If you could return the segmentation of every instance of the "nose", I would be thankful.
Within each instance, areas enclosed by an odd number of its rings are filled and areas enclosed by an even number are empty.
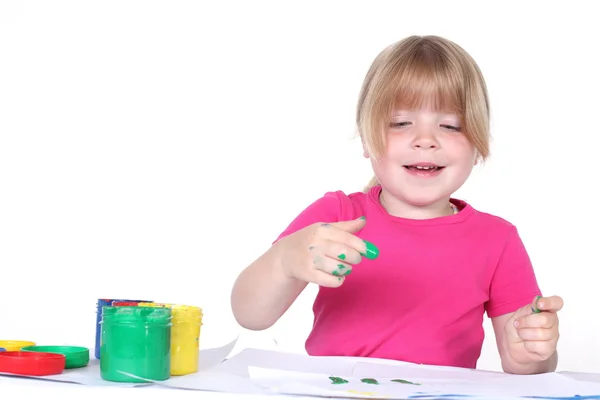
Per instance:
[[[422,129],[417,132],[415,137],[413,141],[413,147],[417,149],[435,149],[439,147],[439,144],[433,133],[426,129]]]

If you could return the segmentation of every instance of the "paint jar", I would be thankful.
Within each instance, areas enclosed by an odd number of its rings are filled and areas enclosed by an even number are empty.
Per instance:
[[[107,299],[98,299],[97,303],[96,320],[96,326],[95,349],[95,358],[100,359],[101,333],[101,329],[100,324],[102,313],[102,307],[107,306],[112,306],[116,303],[132,303],[149,302],[152,300],[145,300]],[[125,305],[134,305],[132,304],[122,304]]]
[[[141,307],[162,307],[171,308],[172,304],[166,303],[147,302],[141,302],[137,304],[137,305]]]
[[[163,303],[145,302],[147,303],[139,303],[139,307],[161,307],[170,308],[172,313],[171,352],[171,375],[176,376],[185,375],[197,372],[199,364],[199,339],[202,322],[202,309],[198,307],[183,305],[178,305]]]
[[[115,382],[129,382],[140,383],[147,382],[141,378],[159,381],[167,380],[170,376],[172,314],[170,308],[104,306],[102,311],[101,332],[100,369],[102,379]]]
[[[198,371],[199,361],[199,343],[202,321],[202,309],[198,307],[182,305],[174,305],[172,308],[171,359],[171,375],[176,376],[194,373]]]

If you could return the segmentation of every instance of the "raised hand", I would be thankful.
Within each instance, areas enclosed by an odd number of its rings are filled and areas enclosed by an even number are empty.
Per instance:
[[[505,327],[505,335],[507,335],[507,340],[508,350],[511,357],[515,362],[523,364],[547,360],[555,353],[559,336],[559,321],[557,312],[561,310],[563,306],[563,302],[562,298],[557,296],[545,297],[537,296],[532,303],[517,310],[514,314],[508,321]]]
[[[372,244],[354,235],[364,227],[366,220],[362,217],[354,220],[331,223],[319,223],[313,224],[281,240],[282,250],[282,265],[286,275],[303,281],[315,283],[321,286],[330,287],[338,287],[342,285],[346,277],[351,273],[353,266],[360,263],[363,257],[373,259],[377,257],[379,252],[377,248]]]

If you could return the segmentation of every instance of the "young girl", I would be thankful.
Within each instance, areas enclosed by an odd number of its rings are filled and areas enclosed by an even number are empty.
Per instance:
[[[483,313],[491,317],[504,372],[526,374],[554,371],[557,363],[558,315],[563,303],[560,297],[542,297],[529,258],[515,226],[500,218],[477,210],[463,201],[450,196],[466,182],[476,162],[487,158],[489,151],[489,106],[486,85],[477,65],[463,49],[451,41],[435,36],[413,36],[393,44],[378,55],[367,74],[359,98],[356,121],[366,157],[371,161],[375,176],[363,192],[346,194],[340,191],[327,193],[301,212],[267,251],[240,274],[232,290],[232,309],[237,321],[246,329],[261,330],[272,326],[292,304],[309,282],[320,286],[314,305],[314,326],[306,342],[306,349],[309,355],[376,357],[417,363],[475,368],[484,340]]]

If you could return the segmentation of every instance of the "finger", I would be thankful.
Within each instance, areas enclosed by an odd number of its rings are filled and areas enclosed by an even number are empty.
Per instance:
[[[515,321],[519,321],[523,318],[533,313],[532,309],[530,305],[525,305],[514,312],[507,322],[506,328],[511,328],[507,330],[509,340],[513,342],[518,342],[522,340],[519,336],[516,328],[519,324]]]
[[[508,321],[508,324],[514,324],[516,320],[519,320],[533,313],[532,307],[530,305],[526,305],[526,306],[521,307],[515,311]]]
[[[518,336],[524,341],[550,341],[555,338],[555,334],[552,329],[540,328],[521,328],[517,329]]]
[[[375,245],[367,241],[360,238],[347,230],[347,225],[340,225],[349,222],[357,223],[355,221],[361,221],[361,219],[351,221],[347,221],[330,224],[323,224],[319,227],[324,230],[319,232],[319,237],[333,241],[354,249],[365,258],[374,259],[378,257],[379,251]]]
[[[362,255],[371,254],[373,250],[369,251],[367,242],[366,242],[354,234],[360,229],[351,229],[351,228],[363,227],[365,223],[363,218],[359,218],[359,219],[328,224],[321,224],[317,233],[318,237],[349,247],[354,249]]]
[[[537,308],[541,311],[545,311],[555,313],[561,310],[564,304],[563,299],[558,296],[542,297],[540,296],[537,300]]]
[[[308,281],[312,282],[322,287],[335,288],[339,287],[343,284],[345,280],[344,276],[337,277],[331,274],[315,269],[312,274]]]
[[[314,264],[315,267],[310,274],[308,281],[315,283],[320,286],[324,287],[335,288],[340,287],[344,282],[347,275],[351,273],[351,266],[324,256],[318,255]]]
[[[360,253],[355,249],[337,242],[327,240],[323,245],[315,249],[315,250],[319,251],[326,256],[346,263],[355,265],[360,263],[362,261],[362,257]]]
[[[332,226],[336,228],[352,234],[356,233],[364,227],[366,223],[366,218],[362,215],[361,217],[353,220],[345,221],[341,221],[333,223],[323,225],[327,226]]]
[[[514,326],[519,329],[532,328],[543,328],[547,329],[558,325],[558,319],[557,315],[553,313],[544,312],[542,313],[534,313],[524,316],[515,319]]]
[[[321,255],[316,255],[313,264],[315,268],[321,271],[332,275],[338,277],[344,277],[348,275],[352,272],[352,266],[349,264],[342,261],[325,256]]]

